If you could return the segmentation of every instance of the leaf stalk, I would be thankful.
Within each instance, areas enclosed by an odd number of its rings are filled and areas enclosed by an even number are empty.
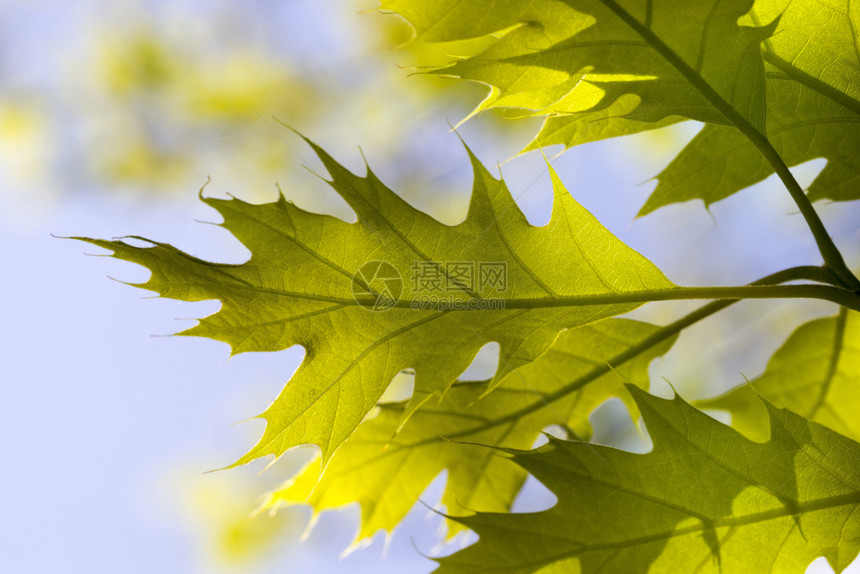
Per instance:
[[[841,287],[814,284],[776,285],[751,284],[745,286],[685,287],[617,293],[517,299],[500,298],[500,307],[507,310],[575,307],[632,303],[644,303],[656,301],[708,299],[717,300],[766,299],[819,299],[829,301],[850,309],[860,311],[860,294]],[[481,307],[464,305],[460,308],[446,301],[435,303],[409,299],[402,299],[391,304],[392,307],[441,312],[450,311],[481,311]],[[371,308],[376,300],[371,296],[365,297],[355,297],[355,303]],[[336,297],[320,297],[316,299],[344,303],[352,302]]]

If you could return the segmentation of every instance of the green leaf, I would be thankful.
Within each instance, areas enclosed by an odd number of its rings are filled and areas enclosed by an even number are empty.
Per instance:
[[[860,115],[821,93],[778,73],[768,79],[768,138],[785,162],[791,167],[816,158],[827,158],[827,164],[811,185],[808,192],[810,200],[828,199],[845,201],[860,199],[860,142]],[[658,185],[641,210],[642,216],[666,204],[702,198],[706,206],[725,198],[764,179],[774,173],[773,167],[748,139],[735,128],[717,125],[707,125],[658,176]]]
[[[670,0],[643,2],[636,0],[545,0],[532,2],[477,0],[466,2],[451,0],[430,3],[413,0],[383,0],[382,7],[402,15],[414,25],[418,40],[430,42],[450,41],[497,33],[499,41],[481,53],[440,69],[440,73],[491,85],[491,94],[478,108],[517,107],[561,118],[550,119],[533,147],[558,142],[562,132],[568,146],[663,126],[683,118],[726,124],[725,107],[763,132],[765,124],[765,78],[759,43],[773,32],[773,25],[762,27],[738,26],[738,19],[749,11],[752,0],[699,0],[681,3]],[[590,128],[595,119],[607,125]]]
[[[558,503],[547,511],[525,514],[481,514],[457,519],[480,535],[478,543],[441,560],[439,573],[616,572],[802,572],[816,557],[824,555],[837,572],[842,571],[860,551],[860,445],[794,413],[765,404],[773,434],[767,443],[752,442],[676,397],[672,400],[659,399],[631,386],[654,446],[652,452],[642,455],[591,444],[556,440],[534,451],[503,450],[557,495]]]
[[[821,2],[791,2],[787,0],[758,0],[746,20],[751,24],[778,22],[775,33],[762,44],[763,57],[767,65],[767,137],[787,165],[794,166],[816,158],[827,158],[827,166],[809,187],[809,199],[860,200],[860,122],[860,57],[857,50],[857,31],[860,27],[860,10],[850,4],[828,0]],[[667,204],[701,198],[706,206],[731,195],[764,179],[774,173],[774,168],[745,136],[732,127],[709,123],[683,150],[658,177],[659,184],[640,212],[641,216]],[[538,140],[544,144],[563,143],[564,133],[547,133],[548,123]]]
[[[566,147],[572,147],[579,144],[633,134],[664,127],[680,122],[684,118],[668,117],[656,122],[646,122],[628,117],[638,106],[639,98],[632,95],[624,95],[606,107],[599,107],[595,110],[590,109],[582,112],[574,112],[547,118],[544,122],[538,135],[524,148],[523,153],[562,143]]]
[[[513,448],[530,448],[546,426],[557,424],[570,429],[578,436],[586,439],[592,434],[587,415],[607,398],[618,396],[625,402],[635,420],[640,416],[637,406],[623,386],[625,382],[648,388],[648,364],[669,349],[676,336],[667,336],[656,345],[652,339],[663,329],[645,323],[621,319],[612,319],[563,332],[545,355],[505,377],[496,390],[483,398],[487,383],[456,382],[438,405],[427,405],[418,410],[398,432],[406,403],[382,404],[377,417],[364,421],[333,457],[321,477],[318,461],[312,461],[302,472],[269,496],[262,509],[272,510],[284,505],[308,502],[316,512],[354,502],[361,504],[361,525],[356,541],[368,538],[380,529],[390,531],[399,523],[432,480],[443,470],[449,470],[442,502],[453,516],[471,510],[507,512],[526,477],[525,471],[479,444],[489,444]],[[449,522],[449,537],[461,528],[458,522]]]
[[[829,159],[826,167],[810,186],[809,199],[860,200],[860,161],[856,152],[860,147],[860,117],[826,98],[798,85],[790,85],[784,80],[769,81],[774,88],[780,87],[779,100],[769,106],[770,140],[788,165],[795,165],[821,157]],[[659,184],[641,210],[640,216],[668,204],[700,198],[707,206],[758,182],[774,173],[773,167],[739,131],[723,126],[707,125],[658,176]]]
[[[814,320],[799,327],[773,356],[762,376],[719,397],[695,402],[699,408],[726,410],[732,414],[732,426],[748,436],[755,438],[766,437],[768,430],[764,407],[759,395],[776,405],[787,408],[855,440],[860,440],[860,421],[857,416],[860,400],[860,313],[843,309],[837,316]]]
[[[115,257],[144,265],[153,272],[149,280],[138,285],[171,298],[193,301],[218,299],[222,308],[182,334],[207,337],[228,343],[234,352],[275,351],[301,344],[308,351],[302,364],[273,404],[260,416],[268,422],[262,438],[236,465],[267,455],[278,456],[298,444],[318,444],[324,464],[371,410],[396,374],[411,367],[415,372],[414,392],[405,417],[434,395],[438,400],[486,342],[500,343],[499,369],[490,389],[506,375],[542,355],[560,331],[629,311],[639,305],[651,290],[675,288],[648,260],[624,245],[569,196],[553,173],[555,201],[550,222],[541,228],[529,225],[505,186],[471,156],[475,177],[469,213],[462,223],[449,227],[414,209],[381,183],[369,169],[363,178],[350,172],[309,141],[332,178],[331,185],[358,215],[357,224],[305,211],[284,200],[255,206],[239,200],[202,199],[224,216],[224,224],[253,254],[247,262],[236,265],[209,263],[158,242],[143,248],[120,241],[88,240],[113,251]],[[483,265],[506,272],[483,277]]]
[[[839,0],[817,0],[813,2],[801,2],[790,0],[756,0],[747,23],[753,25],[779,19],[775,33],[764,43],[764,58],[766,62],[787,76],[827,96],[856,113],[860,113],[860,52],[858,48],[858,31],[860,27],[860,5]]]
[[[758,182],[775,172],[772,164],[736,126],[745,121],[766,137],[789,167],[823,156],[829,163],[809,189],[809,199],[860,200],[860,99],[860,57],[856,48],[860,14],[850,3],[767,0],[698,1],[684,3],[682,15],[677,3],[600,0],[541,1],[500,6],[495,2],[438,2],[429,7],[414,0],[386,0],[382,5],[403,15],[414,24],[419,41],[439,42],[495,33],[501,38],[483,53],[459,61],[439,72],[492,85],[491,95],[477,108],[502,107],[523,109],[522,115],[536,114],[548,117],[540,132],[524,151],[557,144],[572,145],[664,127],[687,118],[708,124],[658,177],[658,186],[640,212],[641,216],[670,203],[702,198],[706,206]]]

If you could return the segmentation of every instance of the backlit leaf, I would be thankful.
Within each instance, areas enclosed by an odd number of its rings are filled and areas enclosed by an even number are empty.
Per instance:
[[[476,531],[481,539],[472,546],[443,559],[438,573],[621,572],[803,572],[812,560],[823,554],[839,573],[851,562],[860,549],[860,444],[793,413],[765,404],[773,435],[764,443],[752,442],[676,397],[672,400],[659,399],[631,386],[654,446],[650,454],[636,454],[596,445],[554,439],[534,452],[505,449],[515,461],[555,493],[559,502],[547,511],[524,514],[480,514],[457,519]]]
[[[860,401],[860,313],[844,309],[836,316],[814,320],[799,327],[772,357],[763,375],[749,383],[740,386],[717,398],[696,402],[699,408],[726,410],[732,413],[732,426],[751,437],[764,438],[767,434],[767,419],[764,407],[759,395],[778,406],[787,408],[805,417],[827,426],[855,440],[860,439],[860,422],[857,415]]]
[[[219,299],[222,309],[183,333],[227,342],[234,352],[276,351],[300,344],[308,351],[303,363],[273,404],[260,416],[268,422],[262,439],[237,465],[267,455],[278,456],[296,445],[317,444],[326,463],[336,448],[349,437],[399,371],[415,369],[415,386],[405,417],[434,395],[437,401],[487,342],[500,343],[499,367],[490,389],[509,373],[544,354],[561,330],[590,323],[636,308],[628,294],[675,288],[649,261],[620,242],[566,192],[554,174],[555,201],[550,222],[541,228],[529,225],[502,181],[495,179],[471,154],[475,177],[469,213],[462,223],[450,227],[411,207],[368,171],[364,178],[351,173],[311,143],[331,176],[331,186],[347,201],[358,217],[357,224],[304,211],[282,197],[274,203],[255,205],[238,200],[203,199],[224,217],[224,226],[253,253],[242,265],[206,263],[165,244],[150,242],[152,247],[137,247],[123,241],[89,240],[114,252],[115,257],[142,264],[152,271],[151,279],[138,285],[170,298],[192,301]]]
[[[854,200],[860,197],[860,114],[821,92],[788,78],[780,72],[774,72],[768,80],[768,138],[785,162],[791,167],[822,156],[828,160],[826,166],[810,186],[808,193],[810,199]],[[641,210],[641,216],[664,205],[701,198],[706,206],[754,184],[775,173],[773,167],[739,131],[731,127],[708,124],[702,130],[658,176],[658,185]]]
[[[386,0],[383,5],[412,21],[419,41],[437,42],[495,33],[500,39],[483,53],[460,60],[439,72],[492,85],[492,94],[478,107],[522,108],[520,115],[541,115],[547,118],[538,136],[524,149],[531,150],[557,144],[572,145],[663,127],[684,119],[702,120],[707,125],[658,177],[658,186],[641,211],[642,215],[668,204],[701,198],[707,206],[774,174],[774,166],[738,128],[738,117],[766,136],[789,167],[817,158],[827,158],[827,166],[809,188],[809,199],[860,200],[860,153],[860,57],[857,50],[860,13],[855,5],[834,0],[803,2],[784,0],[747,0],[678,2],[661,1],[569,0],[504,4],[492,1],[439,2],[430,7],[413,0]],[[720,109],[719,98],[728,106]]]
[[[740,26],[737,21],[750,10],[751,0],[697,0],[689,2],[625,0],[543,0],[532,2],[477,0],[465,2],[450,0],[430,3],[413,0],[383,0],[382,7],[402,15],[414,25],[418,41],[432,42],[449,41],[491,34],[499,35],[498,42],[481,53],[440,69],[440,73],[487,84],[493,89],[479,109],[494,107],[523,108],[560,119],[550,119],[534,145],[557,143],[562,132],[567,146],[659,127],[683,118],[727,124],[727,120],[710,98],[720,98],[762,132],[765,125],[765,79],[759,43],[772,33],[772,26]]]
[[[495,391],[482,398],[488,382],[457,382],[438,405],[422,406],[398,432],[405,407],[404,403],[382,404],[378,416],[362,423],[332,459],[321,478],[318,461],[311,462],[300,474],[270,495],[263,509],[274,509],[286,504],[309,502],[316,512],[354,502],[360,503],[362,520],[357,539],[368,538],[380,529],[391,531],[407,513],[430,482],[447,468],[447,482],[442,501],[453,516],[473,510],[507,512],[525,477],[525,471],[479,444],[489,444],[514,448],[530,448],[546,426],[557,424],[570,429],[579,437],[588,438],[592,431],[587,418],[594,408],[613,395],[622,398],[636,420],[640,411],[623,386],[626,382],[648,389],[648,365],[671,346],[675,336],[668,336],[656,345],[648,341],[662,330],[652,325],[629,320],[613,319],[563,332],[550,349],[538,359],[505,377]],[[458,523],[449,521],[449,536],[462,528]],[[623,356],[636,350],[632,357]]]

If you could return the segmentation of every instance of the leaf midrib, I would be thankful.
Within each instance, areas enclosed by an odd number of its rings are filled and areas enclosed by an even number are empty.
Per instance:
[[[810,75],[781,58],[769,50],[762,50],[763,59],[785,74],[788,78],[801,84],[812,90],[821,94],[856,114],[860,115],[860,102],[830,85]]]
[[[822,285],[808,285],[794,285],[743,287],[677,287],[669,289],[644,290],[619,293],[608,293],[555,297],[501,299],[505,304],[504,310],[519,309],[538,309],[576,307],[674,300],[707,299],[732,300],[741,299],[767,299],[790,298],[819,299],[835,302],[854,310],[860,310],[860,297],[845,289]],[[332,296],[314,295],[258,286],[251,290],[287,297],[344,304],[346,306],[357,306],[366,307],[374,302],[369,298],[363,297],[352,299]],[[392,307],[407,308],[422,304],[420,300],[400,299]],[[492,312],[497,313],[501,311],[475,308],[455,309],[454,312]]]
[[[820,394],[811,408],[809,412],[808,418],[814,419],[825,402],[829,393],[832,383],[838,370],[839,363],[843,348],[848,313],[846,309],[842,308],[837,316],[832,347],[832,352]]]
[[[733,287],[677,287],[662,289],[554,297],[500,299],[505,303],[504,310],[517,309],[538,309],[588,306],[673,300],[706,299],[732,300],[747,299],[791,298],[820,299],[834,302],[851,309],[860,310],[860,295],[845,289],[827,285],[802,284],[798,285],[752,285]],[[311,294],[253,285],[206,262],[191,258],[197,263],[202,263],[206,268],[213,269],[244,284],[246,290],[291,298],[342,304],[343,306],[366,307],[376,301],[366,297],[356,297],[350,298]],[[408,299],[400,299],[392,305],[398,308],[416,308],[422,301]],[[456,312],[489,312],[485,309],[467,308],[452,310]],[[179,266],[183,272],[194,274],[188,268]],[[169,260],[164,260],[163,265],[176,265]],[[215,293],[210,299],[220,299]],[[211,279],[201,276],[209,284]],[[236,270],[242,266],[230,266]],[[501,310],[491,310],[497,314]],[[145,283],[138,285],[145,287]],[[418,306],[423,310],[427,308]]]

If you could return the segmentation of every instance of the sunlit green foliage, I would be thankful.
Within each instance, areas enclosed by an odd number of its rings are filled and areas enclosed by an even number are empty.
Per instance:
[[[773,433],[766,443],[752,442],[677,398],[663,401],[631,386],[654,446],[645,456],[602,446],[552,439],[548,445],[533,451],[503,451],[557,494],[559,503],[547,511],[531,514],[480,514],[459,520],[479,534],[481,540],[473,546],[442,560],[439,573],[599,572],[801,572],[814,559],[823,553],[838,572],[848,566],[860,549],[860,478],[856,470],[860,464],[860,445],[828,429],[792,413],[763,403]]]
[[[860,315],[843,309],[837,316],[814,320],[799,327],[773,356],[764,375],[735,389],[723,396],[696,403],[700,408],[729,410],[732,414],[732,425],[749,436],[764,440],[768,430],[763,404],[759,397],[827,426],[855,440],[860,439],[860,420],[857,416],[860,398],[857,391],[860,374]]]
[[[659,327],[619,318],[563,332],[548,352],[532,363],[506,376],[495,390],[484,398],[490,381],[455,383],[438,404],[431,404],[417,411],[401,429],[405,403],[380,404],[378,415],[362,423],[335,456],[321,477],[319,461],[312,461],[300,475],[270,495],[263,508],[272,510],[291,503],[310,502],[316,512],[359,501],[363,520],[357,538],[370,537],[380,529],[393,530],[429,484],[443,470],[449,470],[443,502],[452,514],[459,515],[465,510],[508,511],[525,478],[525,472],[482,445],[487,444],[524,449],[532,446],[546,426],[557,425],[576,436],[588,439],[591,433],[588,417],[592,410],[611,396],[620,396],[637,420],[639,411],[622,384],[627,381],[648,389],[648,364],[671,346],[674,336],[667,333],[663,341],[625,360],[624,354],[661,335]],[[450,522],[449,536],[461,529],[459,523]]]
[[[145,265],[154,275],[140,286],[167,297],[192,301],[219,298],[223,308],[183,334],[209,337],[229,344],[233,352],[278,351],[299,343],[309,351],[303,363],[277,400],[261,416],[268,422],[263,438],[239,463],[272,454],[278,456],[296,445],[317,444],[326,463],[381,397],[391,380],[405,368],[415,370],[415,386],[406,417],[432,397],[440,398],[486,342],[497,341],[501,345],[499,367],[490,390],[508,374],[542,355],[561,331],[632,310],[652,292],[675,288],[651,263],[616,239],[567,193],[556,178],[554,215],[545,227],[530,226],[505,187],[472,156],[475,178],[468,217],[460,224],[450,228],[408,205],[368,171],[364,178],[351,173],[318,147],[313,147],[332,177],[331,185],[358,214],[357,225],[328,216],[308,213],[282,198],[275,203],[255,205],[236,200],[204,199],[224,217],[224,224],[254,255],[242,265],[213,264],[197,259],[164,244],[138,248],[120,240],[91,242],[114,251],[116,257]],[[499,281],[482,281],[482,264],[500,268]],[[465,277],[452,262],[470,262]],[[394,274],[381,276],[379,260]]]
[[[771,175],[775,169],[738,127],[740,121],[766,136],[790,166],[823,156],[830,162],[810,189],[810,199],[853,200],[858,196],[860,129],[860,63],[856,46],[859,17],[856,7],[836,2],[758,1],[752,10],[750,0],[675,2],[667,0],[653,2],[586,0],[496,3],[489,1],[423,3],[415,0],[384,0],[383,6],[401,14],[415,25],[418,42],[439,42],[495,34],[499,39],[483,52],[440,68],[437,72],[490,85],[491,93],[477,110],[493,107],[522,108],[547,118],[541,131],[526,150],[563,143],[566,147],[661,127],[687,118],[707,122],[707,126],[659,176],[659,184],[642,210],[643,215],[665,204],[701,198],[707,206]]]
[[[305,501],[317,512],[356,501],[362,506],[358,541],[396,526],[439,472],[449,473],[442,501],[450,518],[481,535],[477,544],[441,561],[443,572],[532,572],[789,571],[803,568],[820,554],[840,571],[858,554],[860,487],[856,393],[860,379],[856,316],[860,306],[860,285],[810,202],[815,199],[852,200],[858,197],[858,8],[841,4],[757,0],[535,0],[439,0],[383,0],[382,6],[412,23],[419,60],[443,44],[462,56],[432,72],[488,84],[492,91],[476,111],[498,108],[510,117],[542,115],[547,120],[528,150],[559,143],[567,147],[697,119],[707,125],[664,170],[641,213],[688,199],[716,202],[776,172],[808,224],[824,262],[783,270],[743,287],[678,287],[652,264],[616,238],[570,196],[552,170],[554,204],[548,225],[530,226],[505,185],[470,154],[474,177],[469,213],[461,223],[448,227],[407,203],[370,172],[356,176],[309,140],[338,193],[358,217],[355,223],[301,209],[283,197],[270,204],[203,198],[224,217],[223,226],[250,250],[250,260],[239,264],[208,263],[161,242],[87,240],[153,272],[140,287],[190,302],[217,298],[222,308],[183,333],[227,342],[233,353],[305,347],[304,362],[262,417],[267,423],[262,439],[236,465],[306,444],[318,445],[321,456],[265,500],[262,510]],[[677,398],[669,402],[647,394],[649,363],[666,352],[679,332],[744,298],[822,299],[842,306],[835,316],[803,324],[774,356],[762,377],[699,406],[730,411],[739,434]],[[636,421],[640,412],[655,447],[646,455],[590,444],[590,413],[610,396],[622,399]],[[256,114],[256,92],[240,93],[196,79],[206,98],[186,90],[200,122]],[[717,300],[663,327],[614,318],[644,303],[674,299]],[[558,495],[558,505],[541,513],[509,514],[528,471]],[[175,65],[145,41],[134,50],[140,81],[161,90]],[[498,369],[488,381],[457,381],[483,345],[499,343]],[[819,157],[829,162],[806,194],[787,167]],[[380,400],[391,381],[405,370],[415,375],[411,397],[393,404]],[[543,430],[554,424],[569,436],[529,452]],[[503,269],[503,282],[483,282],[482,265]],[[119,72],[111,82],[120,92],[140,89]]]

